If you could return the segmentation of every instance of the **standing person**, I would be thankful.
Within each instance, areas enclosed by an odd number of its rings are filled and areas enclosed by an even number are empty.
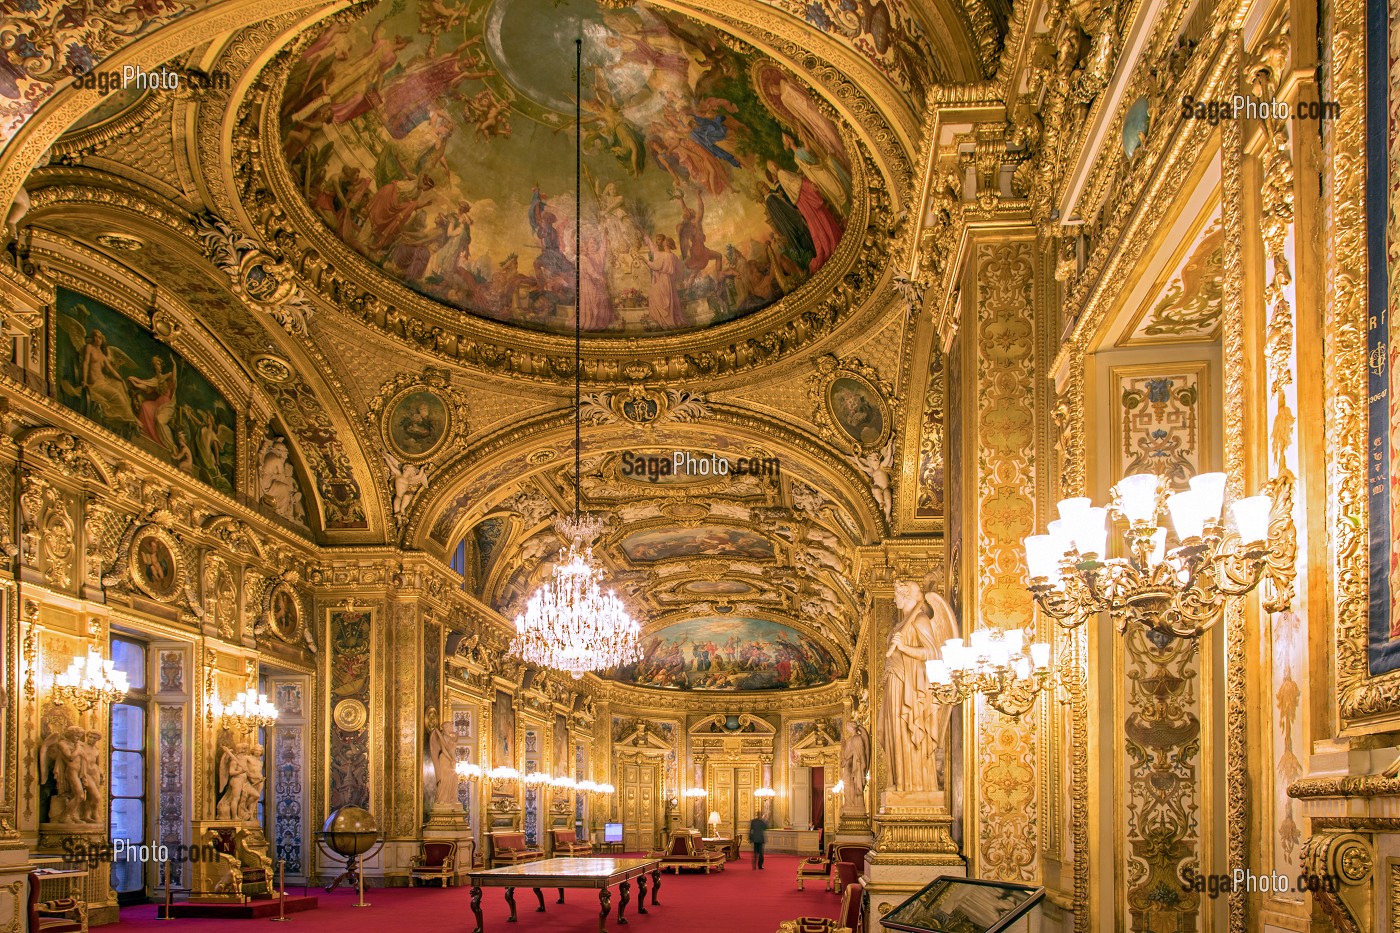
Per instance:
[[[766,839],[766,832],[768,825],[760,813],[756,813],[749,826],[749,836],[753,852],[751,869],[763,870],[764,850]]]

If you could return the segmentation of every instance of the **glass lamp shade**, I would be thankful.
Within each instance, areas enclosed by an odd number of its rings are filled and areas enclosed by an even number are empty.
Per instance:
[[[1060,562],[1064,555],[1065,550],[1060,541],[1052,534],[1026,536],[1024,540],[1029,575],[1032,579],[1044,578],[1050,581],[1052,585],[1058,583],[1060,576]]]
[[[1273,504],[1271,498],[1265,495],[1258,495],[1240,499],[1232,503],[1231,508],[1241,540],[1248,544],[1267,540],[1271,513]]]
[[[1155,520],[1157,511],[1157,495],[1161,479],[1155,474],[1144,473],[1128,476],[1121,480],[1117,486],[1119,509],[1131,524],[1151,523]]]
[[[1008,651],[1013,654],[1018,654],[1022,652],[1025,644],[1025,636],[1024,629],[1017,628],[1008,630],[1004,633],[1003,637]]]
[[[1077,514],[1071,529],[1075,546],[1081,554],[1093,554],[1102,556],[1106,553],[1107,541],[1107,509],[1103,507],[1090,507]]]
[[[1203,494],[1194,489],[1190,489],[1169,496],[1167,502],[1177,536],[1180,541],[1202,537],[1205,522],[1209,516],[1207,511],[1208,505],[1203,501]]]
[[[1226,474],[1221,472],[1199,474],[1190,480],[1190,489],[1201,496],[1199,508],[1203,511],[1204,520],[1218,519],[1222,509],[1227,479]]]
[[[690,798],[702,798],[708,796],[708,792],[703,788],[693,787],[688,789],[684,792],[684,796]]]
[[[1074,497],[1060,500],[1057,506],[1060,518],[1066,528],[1073,528],[1080,516],[1093,505],[1089,497]]]
[[[926,674],[929,681],[936,684],[946,684],[951,683],[951,675],[947,662],[939,659],[930,659],[925,662]]]
[[[1051,646],[1047,643],[1036,642],[1029,645],[1029,651],[1032,664],[1037,669],[1043,669],[1048,668],[1050,659]]]

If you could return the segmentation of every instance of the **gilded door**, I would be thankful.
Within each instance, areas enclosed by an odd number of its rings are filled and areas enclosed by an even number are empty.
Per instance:
[[[710,765],[710,793],[711,809],[720,813],[719,834],[737,839],[736,834],[746,833],[749,821],[756,812],[753,793],[758,786],[758,765],[732,765],[726,764],[721,766]],[[710,831],[708,825],[704,829]]]
[[[658,767],[655,763],[637,762],[623,762],[622,767],[621,808],[624,848],[630,852],[644,852],[655,848],[659,820],[658,811],[658,790],[659,776]]]

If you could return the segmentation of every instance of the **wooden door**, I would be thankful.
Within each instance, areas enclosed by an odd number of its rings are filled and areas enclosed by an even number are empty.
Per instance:
[[[747,832],[748,825],[755,813],[753,792],[757,787],[757,766],[712,766],[709,806],[720,814],[719,834],[734,839]]]
[[[752,766],[735,768],[734,777],[735,824],[738,832],[746,832],[750,821],[757,812],[753,792],[758,787],[756,769]]]
[[[630,852],[645,852],[656,847],[658,819],[658,768],[656,764],[643,762],[623,762],[622,767],[622,804],[621,808],[624,848]]]

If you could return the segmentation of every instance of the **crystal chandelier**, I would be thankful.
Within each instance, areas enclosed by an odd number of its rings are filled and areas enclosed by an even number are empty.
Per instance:
[[[1050,644],[1041,642],[1026,644],[1023,630],[980,629],[973,632],[967,645],[959,638],[947,639],[941,650],[942,658],[927,660],[925,664],[931,692],[939,704],[952,705],[978,694],[985,696],[988,705],[1006,715],[1018,717],[1030,709],[1039,693],[1051,680]]]
[[[52,691],[54,702],[71,705],[83,713],[103,703],[119,703],[128,693],[128,682],[125,672],[114,669],[114,661],[104,659],[96,649],[90,647],[86,657],[75,656],[67,670],[55,676]]]
[[[585,535],[592,529],[595,534],[599,523],[593,518],[556,521],[556,528],[571,541],[555,563],[551,577],[530,598],[525,609],[515,620],[517,633],[510,650],[525,661],[543,667],[566,671],[576,679],[587,672],[611,669],[640,659],[640,625],[630,617],[620,599],[611,591],[603,592]]]
[[[277,719],[278,711],[266,695],[246,690],[237,695],[228,705],[221,705],[216,697],[211,700],[215,712],[229,726],[236,731],[246,733],[272,725]]]
[[[1187,490],[1168,495],[1167,488],[1156,474],[1137,474],[1123,479],[1112,491],[1109,507],[1092,507],[1089,498],[1070,498],[1059,502],[1060,519],[1049,524],[1049,533],[1025,538],[1030,591],[1041,609],[1067,628],[1075,628],[1100,611],[1110,611],[1121,634],[1133,622],[1175,637],[1197,638],[1219,618],[1226,598],[1250,593],[1264,578],[1280,591],[1292,573],[1292,555],[1270,536],[1273,499],[1265,494],[1240,499],[1230,504],[1236,530],[1228,531],[1221,519],[1226,482],[1225,473],[1209,473],[1193,477]],[[1107,558],[1109,515],[1126,519],[1127,557]],[[1157,523],[1169,513],[1179,544],[1167,550],[1167,529]]]
[[[530,598],[523,613],[515,617],[516,635],[509,650],[524,661],[543,667],[566,671],[577,680],[589,671],[602,671],[640,660],[640,627],[612,591],[603,592],[599,572],[593,564],[591,543],[603,529],[600,519],[581,514],[581,322],[578,297],[581,293],[581,270],[575,261],[575,389],[574,424],[575,429],[574,516],[556,520],[555,526],[561,538],[568,542],[553,566],[551,576]],[[576,115],[576,185],[581,178],[581,115]],[[576,85],[581,81],[582,39],[576,42]],[[581,243],[581,211],[575,211],[575,244]]]

